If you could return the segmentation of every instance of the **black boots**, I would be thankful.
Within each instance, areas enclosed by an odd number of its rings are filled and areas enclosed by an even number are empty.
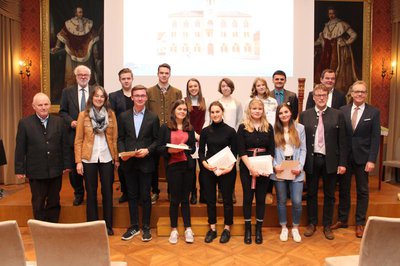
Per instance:
[[[256,230],[255,243],[258,244],[262,244],[263,240],[262,233],[262,226],[263,222],[261,222],[257,221],[256,226]]]
[[[251,221],[245,221],[245,225],[244,242],[246,244],[251,244],[252,242],[251,234],[252,236],[251,229]]]

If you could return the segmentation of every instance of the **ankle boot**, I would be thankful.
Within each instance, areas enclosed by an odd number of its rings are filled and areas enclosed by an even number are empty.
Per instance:
[[[256,226],[256,233],[255,240],[256,244],[262,244],[263,240],[262,233],[262,226],[263,222],[261,222],[257,221]]]
[[[252,242],[251,234],[252,236],[251,229],[251,221],[245,221],[245,225],[244,242],[246,244],[251,244]]]

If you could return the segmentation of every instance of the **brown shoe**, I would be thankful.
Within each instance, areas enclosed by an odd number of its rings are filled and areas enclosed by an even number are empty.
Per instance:
[[[306,229],[304,233],[304,236],[307,237],[311,237],[313,235],[316,230],[316,226],[312,224],[309,224]]]
[[[356,236],[357,238],[361,238],[363,237],[364,227],[363,225],[356,225]]]
[[[338,221],[330,227],[333,231],[334,230],[341,228],[348,228],[348,226],[347,222]]]
[[[326,226],[323,231],[326,238],[326,239],[331,240],[333,240],[334,239],[334,235],[332,230],[331,230],[330,226]]]

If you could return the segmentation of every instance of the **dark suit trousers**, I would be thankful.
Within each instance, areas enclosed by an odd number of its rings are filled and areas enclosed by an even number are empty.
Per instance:
[[[127,190],[126,187],[126,182],[124,172],[122,169],[122,167],[119,167],[118,170],[118,176],[120,183],[120,188],[122,193],[125,194]]]
[[[95,221],[99,219],[98,214],[97,198],[98,182],[98,175],[100,175],[101,189],[102,198],[103,214],[103,219],[105,220],[107,228],[112,228],[112,219],[113,197],[114,168],[111,161],[107,163],[83,163],[84,171],[84,175],[85,185],[87,193],[87,207],[86,211],[87,217],[87,221]]]
[[[83,176],[78,174],[76,171],[76,164],[73,164],[73,168],[71,172],[69,172],[69,177],[70,183],[73,189],[74,189],[74,193],[75,197],[84,197],[84,193]],[[71,152],[70,150],[72,158],[71,159],[72,161],[70,162],[74,162],[75,160],[74,155],[74,151],[72,146]]]
[[[158,194],[160,193],[159,186],[159,168],[160,156],[158,153],[154,153],[152,156],[154,161],[155,169],[155,170],[152,175],[151,181],[151,185],[152,193],[154,194]]]
[[[325,157],[320,157],[314,156],[313,169],[313,174],[307,174],[307,178],[306,180],[308,189],[307,192],[307,202],[308,220],[309,224],[318,225],[318,191],[319,177],[322,176],[323,182],[324,201],[323,210],[323,226],[330,226],[332,223],[334,207],[335,199],[335,190],[337,177],[336,173],[327,174],[326,168]]]
[[[368,183],[369,177],[367,172],[365,172],[365,164],[360,165],[351,160],[347,169],[346,173],[339,181],[339,206],[338,219],[343,222],[347,222],[349,214],[351,201],[350,193],[351,189],[351,179],[353,174],[355,175],[357,196],[356,217],[356,225],[365,225],[366,221],[366,215],[368,207],[369,201],[369,188]]]
[[[29,182],[31,190],[32,196],[31,200],[33,209],[34,218],[38,220],[57,223],[59,219],[60,209],[60,192],[62,184],[62,176],[58,176],[60,177],[45,179],[30,179]]]
[[[129,211],[130,213],[130,220],[131,226],[138,227],[139,212],[138,211],[138,205],[139,199],[142,203],[142,229],[150,229],[150,225],[151,207],[152,209],[150,192],[151,188],[152,173],[145,173],[138,169],[139,165],[134,165],[141,162],[134,162],[135,159],[132,158],[127,161],[123,162],[122,166],[125,174],[127,189]]]

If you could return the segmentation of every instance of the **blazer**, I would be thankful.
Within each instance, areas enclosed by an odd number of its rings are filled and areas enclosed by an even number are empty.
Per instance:
[[[368,163],[366,162],[371,162],[375,163],[377,158],[380,142],[380,111],[376,108],[368,104],[365,104],[365,108],[355,130],[353,131],[351,123],[351,112],[352,104],[349,104],[340,108],[344,114],[346,126],[346,133],[349,150],[349,159],[352,158],[356,164],[362,165]]]
[[[300,168],[301,172],[298,176],[297,175],[293,181],[294,182],[300,182],[304,181],[304,177],[305,175],[303,170],[305,163],[307,150],[306,147],[306,141],[305,130],[304,126],[298,123],[294,123],[300,139],[300,147],[294,147],[293,160],[298,160],[299,164],[298,168],[299,170]],[[285,159],[284,152],[283,148],[275,146],[275,156],[273,161],[273,165],[274,167],[281,164]],[[274,174],[270,176],[271,179],[277,181],[281,181],[283,180],[277,179],[275,174]]]
[[[156,152],[157,146],[159,127],[159,120],[156,114],[153,113],[146,108],[138,137],[136,137],[133,115],[133,109],[127,110],[120,115],[118,119],[118,140],[117,142],[118,152],[132,151],[143,148],[147,148],[149,151],[149,155],[143,158],[132,158],[128,161],[123,163],[131,162],[135,163],[138,169],[145,173],[152,173],[155,169],[154,161],[152,157],[153,153]]]
[[[74,148],[75,129],[70,127],[72,122],[78,119],[79,112],[78,87],[79,86],[75,85],[70,87],[63,89],[61,99],[59,114],[64,120],[67,126],[68,130],[68,135],[70,147]],[[93,88],[92,86],[89,86],[89,94],[92,92]]]
[[[171,86],[169,86],[167,91],[163,96],[158,85],[148,88],[147,92],[148,96],[148,100],[146,104],[146,107],[157,115],[159,119],[160,125],[167,123],[170,119],[170,110],[173,103],[177,100],[182,99],[182,94],[181,90]]]
[[[329,174],[337,172],[337,166],[347,166],[347,152],[346,129],[343,112],[339,110],[328,107],[323,114],[324,134],[326,153],[325,160],[327,173]],[[306,148],[307,146],[306,160],[304,168],[307,174],[313,174],[314,148],[315,135],[318,123],[318,116],[314,108],[312,108],[301,112],[299,122],[304,125],[306,136]]]
[[[117,118],[120,114],[126,111],[126,105],[125,96],[123,92],[123,89],[120,89],[120,90],[113,92],[109,94],[109,100],[111,107],[115,113]]]
[[[66,127],[62,119],[58,116],[50,115],[45,129],[39,118],[34,114],[19,121],[16,139],[15,158],[15,174],[24,174],[30,179],[45,179],[54,178],[62,176],[64,169],[72,169],[73,167],[70,158]]]
[[[284,102],[288,104],[290,107],[292,111],[292,114],[293,120],[296,120],[298,115],[298,99],[296,93],[283,89],[284,91]],[[275,99],[276,99],[275,94],[276,89],[275,89],[271,91],[270,96],[271,97]]]
[[[331,108],[338,109],[343,106],[347,104],[346,98],[344,94],[338,90],[334,88],[333,92],[332,93],[332,101]],[[306,105],[306,109],[309,109],[315,107],[315,103],[313,99],[313,94],[311,91],[308,96],[307,102]]]
[[[160,155],[164,157],[166,162],[169,162],[169,159],[171,154],[169,152],[168,154],[168,149],[166,146],[167,143],[171,143],[171,134],[172,130],[165,124],[161,126],[159,133],[158,143],[158,147],[157,149],[160,154]],[[195,163],[191,155],[192,154],[196,151],[195,142],[196,142],[195,137],[194,130],[190,130],[192,131],[188,131],[188,140],[184,143],[189,146],[190,150],[184,150],[188,164],[189,168],[195,167]]]
[[[92,122],[89,116],[88,112],[84,111],[79,114],[78,119],[76,130],[76,134],[74,146],[75,163],[79,163],[83,161],[81,159],[90,160],[92,155],[93,147],[95,136],[93,129]],[[108,126],[105,131],[105,135],[108,147],[114,162],[118,161],[117,141],[118,133],[117,122],[115,114],[112,110],[108,110],[108,118],[109,122]]]

